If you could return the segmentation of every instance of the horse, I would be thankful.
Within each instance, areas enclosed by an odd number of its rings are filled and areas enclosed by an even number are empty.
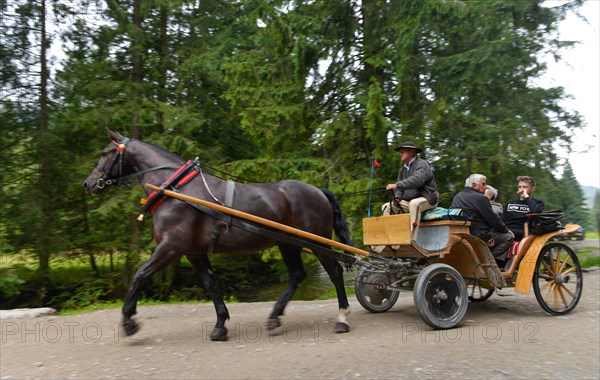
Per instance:
[[[282,325],[280,318],[299,285],[307,276],[301,258],[302,247],[255,234],[236,227],[221,228],[224,222],[177,199],[166,197],[153,210],[154,237],[157,246],[150,258],[136,271],[122,308],[122,326],[127,337],[139,332],[140,326],[133,317],[137,313],[136,306],[144,283],[149,277],[185,255],[198,274],[201,282],[214,304],[217,320],[210,337],[212,341],[227,341],[226,321],[229,315],[210,263],[208,253],[253,253],[277,245],[289,276],[287,286],[279,297],[265,324],[270,331]],[[351,245],[351,239],[339,205],[330,192],[296,180],[285,180],[272,183],[235,183],[235,209],[280,223],[330,239],[334,230],[341,243]],[[89,194],[94,195],[102,193],[113,185],[118,185],[137,177],[140,183],[160,184],[185,164],[184,160],[176,154],[149,143],[125,137],[119,133],[107,129],[110,142],[101,152],[101,156],[96,166],[85,180],[83,186]],[[313,250],[315,255],[329,276],[336,290],[339,309],[338,317],[333,329],[337,333],[344,333],[350,330],[347,318],[350,310],[343,280],[343,268],[333,255]],[[188,195],[211,202],[219,202],[227,196],[227,181],[199,170],[199,175],[195,176],[180,189]],[[152,194],[146,189],[147,196]]]

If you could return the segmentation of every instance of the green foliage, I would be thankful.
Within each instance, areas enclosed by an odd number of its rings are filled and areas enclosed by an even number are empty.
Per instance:
[[[591,224],[593,226],[596,228],[596,231],[600,232],[600,190],[598,190],[595,195],[594,200],[592,211]]]
[[[572,168],[568,162],[564,166],[563,175],[561,179],[551,184],[548,191],[535,195],[547,203],[546,210],[555,209],[560,209],[564,214],[563,223],[573,223],[581,225],[586,229],[594,228],[590,221],[590,210],[587,208],[583,192],[578,181],[575,177]],[[541,198],[542,194],[548,194],[548,198]]]
[[[0,299],[8,299],[17,296],[21,293],[19,286],[25,282],[19,278],[16,273],[10,270],[6,269],[0,269]]]
[[[587,255],[583,255],[579,254],[583,257],[580,258],[580,264],[583,268],[600,267],[600,256],[599,256],[596,251],[596,254]]]
[[[69,282],[65,284],[69,290],[60,292],[58,296],[51,299],[50,303],[61,309],[69,309],[86,307],[103,303],[108,302],[113,299],[114,283],[109,279],[92,278],[83,280],[78,283]],[[61,289],[60,284],[57,289]]]
[[[581,124],[580,116],[559,106],[567,95],[562,88],[540,88],[534,84],[545,68],[539,53],[548,52],[560,60],[561,49],[574,43],[559,40],[555,32],[566,11],[579,7],[581,0],[548,9],[541,0],[518,1],[353,1],[337,0],[310,2],[288,1],[146,1],[138,8],[133,1],[46,2],[15,1],[8,3],[0,11],[7,21],[0,48],[2,98],[0,102],[1,143],[0,246],[3,253],[31,252],[38,260],[39,268],[56,276],[37,289],[27,289],[27,294],[37,297],[36,301],[78,304],[100,300],[100,292],[122,293],[140,262],[146,259],[153,247],[151,222],[138,223],[139,199],[145,196],[141,189],[110,191],[100,197],[87,197],[80,184],[97,162],[99,151],[108,144],[103,128],[108,127],[155,144],[190,159],[197,156],[208,167],[242,178],[260,181],[295,179],[332,190],[339,198],[357,245],[361,242],[361,219],[367,214],[371,155],[381,163],[373,187],[378,188],[395,179],[400,163],[392,147],[397,141],[411,139],[424,148],[424,156],[432,163],[441,195],[441,206],[447,206],[469,174],[481,171],[500,192],[501,203],[514,197],[517,175],[532,175],[539,181],[536,196],[546,201],[549,207],[564,209],[568,217],[590,227],[583,205],[571,202],[579,196],[568,165],[562,180],[556,179],[556,143],[569,146],[570,136]],[[52,290],[61,287],[60,274],[47,267],[53,256],[74,255],[89,259],[89,272],[106,279],[106,267],[94,268],[94,257],[115,250],[127,252],[121,267],[126,274],[109,278],[111,285],[90,278],[72,298],[59,298]],[[176,276],[156,277],[146,296],[183,298],[202,294],[197,288],[181,284]],[[47,28],[47,38],[63,45],[65,60],[49,60],[50,71],[39,70],[47,45],[41,42],[43,19],[49,24],[59,22],[63,28]],[[272,252],[265,252],[258,268],[282,278],[284,272]],[[374,193],[370,210],[376,215],[386,194]],[[27,282],[36,272],[16,273]],[[600,224],[598,206],[595,202],[595,224]],[[87,11],[99,20],[91,23]]]

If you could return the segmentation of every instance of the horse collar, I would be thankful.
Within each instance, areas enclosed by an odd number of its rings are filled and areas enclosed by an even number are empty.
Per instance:
[[[172,190],[174,191],[188,183],[197,175],[202,172],[199,161],[199,157],[193,160],[194,161],[189,160],[183,165],[178,170],[159,186],[161,190],[159,192],[153,191],[146,199],[142,199],[141,202],[144,205],[138,218],[139,221],[143,221],[145,213],[149,211],[154,213],[156,209],[164,200],[164,190]]]

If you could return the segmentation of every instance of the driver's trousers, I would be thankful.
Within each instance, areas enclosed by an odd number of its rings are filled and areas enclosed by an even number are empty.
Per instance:
[[[418,231],[418,227],[422,212],[436,207],[432,205],[424,197],[420,197],[410,200],[412,201],[402,200],[397,205],[395,201],[384,203],[382,207],[382,215],[390,215],[390,205],[392,206],[392,210],[395,214],[408,212],[410,215],[410,229],[412,232],[411,240],[416,240]]]

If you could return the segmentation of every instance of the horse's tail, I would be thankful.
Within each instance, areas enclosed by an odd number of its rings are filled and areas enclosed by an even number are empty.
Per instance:
[[[333,227],[336,234],[341,243],[348,245],[352,245],[352,240],[340,206],[332,192],[326,189],[321,189],[331,205],[333,214]],[[351,263],[347,260],[343,260],[346,264],[351,266]]]

